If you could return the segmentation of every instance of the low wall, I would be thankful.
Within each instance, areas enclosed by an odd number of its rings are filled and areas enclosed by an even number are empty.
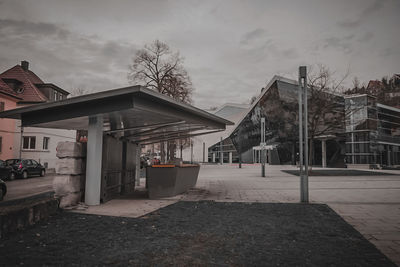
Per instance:
[[[59,203],[58,199],[54,198],[54,192],[49,192],[22,199],[14,200],[2,202],[0,206],[0,238],[2,238],[8,234],[21,230],[42,220],[47,218],[51,215],[56,213],[58,209]]]
[[[85,185],[85,163],[86,149],[84,144],[73,142],[59,142],[57,148],[56,175],[53,181],[53,187],[55,194],[60,200],[60,208],[62,208],[75,205],[82,201]]]

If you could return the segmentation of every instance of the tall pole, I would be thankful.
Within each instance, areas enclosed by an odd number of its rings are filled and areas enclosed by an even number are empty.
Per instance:
[[[261,119],[261,140],[260,144],[261,148],[261,161],[262,169],[261,171],[262,177],[265,177],[265,142],[265,119],[263,116]]]
[[[300,66],[299,69],[299,131],[299,138],[300,170],[300,190],[301,202],[305,203],[309,203],[308,184],[308,118],[307,79],[307,73],[306,66]],[[303,162],[304,164],[304,171],[303,168]],[[303,109],[303,104],[304,106],[304,112]]]
[[[301,196],[302,194],[302,190],[303,170],[303,113],[302,109],[303,103],[302,83],[300,71],[299,70],[298,86],[298,90],[299,118],[299,166],[300,176],[301,184],[300,182],[301,190]]]

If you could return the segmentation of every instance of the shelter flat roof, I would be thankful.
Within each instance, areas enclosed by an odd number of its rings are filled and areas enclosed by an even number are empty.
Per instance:
[[[149,143],[188,137],[196,131],[195,135],[199,135],[224,130],[227,125],[234,125],[229,121],[187,104],[176,101],[171,98],[141,86],[131,86],[92,94],[75,97],[59,101],[51,102],[0,112],[0,118],[20,119],[23,126],[83,130],[88,128],[89,117],[102,114],[104,122],[103,131],[107,133],[117,135],[133,142]]]

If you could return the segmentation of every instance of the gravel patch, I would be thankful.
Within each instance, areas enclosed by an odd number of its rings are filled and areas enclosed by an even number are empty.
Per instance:
[[[77,214],[70,212],[62,212],[24,231],[6,237],[0,241],[0,265],[9,266],[17,265],[38,266],[90,266],[94,265],[139,266],[299,266],[395,266],[391,261],[326,205],[312,204],[225,203],[208,201],[192,202],[181,201],[140,218],[131,218]]]

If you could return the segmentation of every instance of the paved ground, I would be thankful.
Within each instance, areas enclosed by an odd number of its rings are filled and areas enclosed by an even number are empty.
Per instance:
[[[16,179],[12,181],[6,181],[7,189],[7,193],[3,201],[19,199],[46,192],[53,190],[52,186],[52,182],[55,174],[46,174],[46,176],[42,177],[37,176],[31,177],[27,179]]]
[[[380,176],[349,176],[343,177],[321,176],[310,177],[310,201],[316,203],[326,203],[382,251],[386,255],[400,266],[400,171],[390,171],[386,170],[381,172],[396,174],[391,176],[384,175]],[[199,180],[196,189],[185,196],[185,200],[198,200],[203,199],[207,200],[241,202],[273,202],[294,203],[299,201],[299,178],[281,171],[282,169],[295,170],[294,166],[267,166],[265,179],[261,177],[261,165],[247,165],[240,169],[235,165],[206,165],[201,168]]]
[[[0,266],[118,266],[364,266],[395,266],[385,256],[326,205],[316,204],[311,205],[279,203],[245,203],[202,201],[191,202],[181,201],[140,218],[132,218],[76,214],[69,212],[64,212],[23,232],[8,236],[0,240]]]

